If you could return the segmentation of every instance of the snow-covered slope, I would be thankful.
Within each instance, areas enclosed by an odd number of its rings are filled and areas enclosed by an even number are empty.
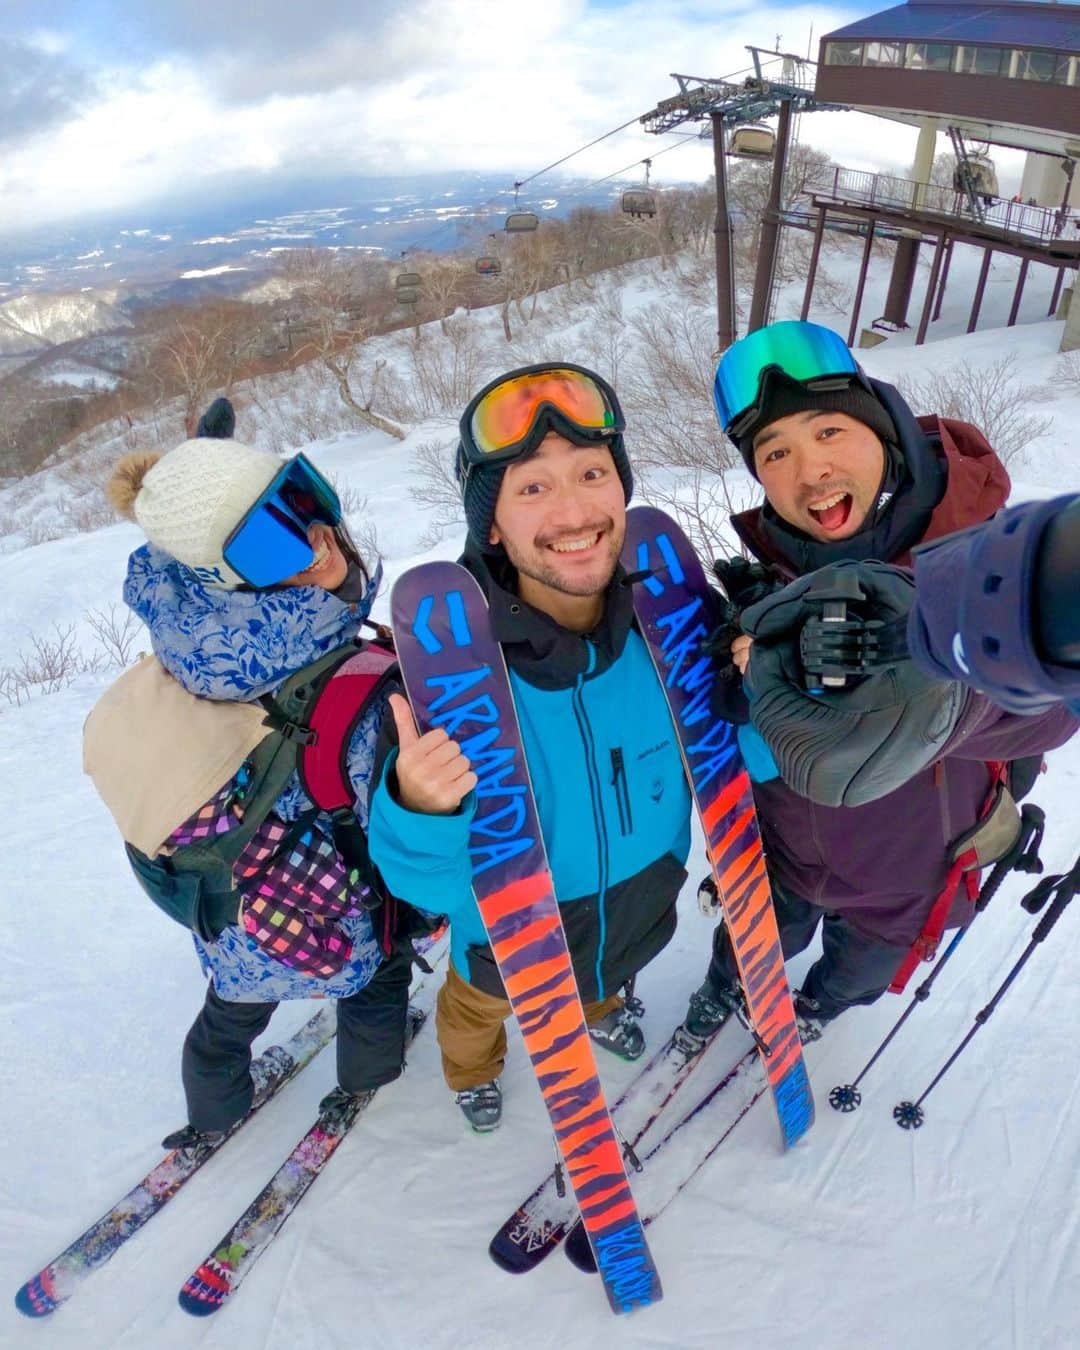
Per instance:
[[[38,340],[37,346],[56,345],[96,333],[130,326],[131,320],[113,303],[109,293],[103,292],[85,294],[77,293],[25,295],[6,301],[0,308],[0,319],[20,332]],[[3,333],[0,328],[0,350],[7,350]]]
[[[762,1100],[649,1234],[666,1290],[663,1304],[614,1321],[599,1287],[556,1254],[534,1275],[515,1279],[494,1268],[485,1251],[491,1233],[552,1162],[550,1130],[517,1034],[511,1031],[504,1128],[489,1137],[468,1134],[443,1082],[432,1031],[417,1040],[405,1079],[382,1093],[227,1310],[202,1324],[177,1309],[175,1291],[285,1155],[333,1079],[332,1054],[317,1061],[46,1325],[30,1325],[8,1304],[0,1314],[2,1345],[53,1350],[332,1349],[531,1350],[714,1350],[719,1344],[770,1350],[1072,1350],[1080,1316],[1080,1060],[1071,1033],[1080,1018],[1080,905],[1066,915],[928,1105],[925,1128],[905,1134],[890,1119],[894,1103],[921,1092],[1022,951],[1035,921],[1017,907],[1024,885],[1011,881],[961,946],[950,970],[865,1083],[862,1111],[846,1117],[828,1109],[828,1089],[855,1074],[907,1001],[890,998],[844,1017],[808,1055],[819,1119],[803,1145],[782,1157],[770,1105]],[[133,1183],[159,1155],[157,1139],[183,1121],[178,1052],[203,992],[188,938],[153,908],[130,878],[114,828],[80,768],[80,727],[111,674],[103,669],[16,708],[0,702],[0,787],[6,939],[0,1002],[0,1123],[7,1148],[0,1178],[0,1268],[10,1294]],[[88,657],[99,650],[84,616],[117,600],[136,527],[121,524],[0,555],[0,667],[39,638],[74,624],[74,640]],[[428,419],[402,444],[368,432],[303,445],[376,520],[389,574],[375,617],[385,618],[391,580],[419,558],[456,555],[459,530],[431,551],[421,541],[431,515],[410,497],[418,445],[453,435],[450,420]],[[639,981],[652,1045],[670,1031],[705,970],[712,927],[698,914],[692,891],[705,866],[698,838],[676,938]],[[1058,326],[1034,324],[905,352],[892,344],[867,354],[872,372],[890,378],[956,357],[983,366],[1008,346],[1031,381],[1052,379]],[[1041,496],[1080,485],[1080,397],[1058,388],[1053,431],[1018,468],[1018,493]],[[1034,795],[1047,811],[1046,869],[1061,872],[1080,850],[1075,804],[1080,788],[1080,741],[1056,752]],[[717,1117],[709,1114],[667,1158],[677,1175],[707,1142]],[[544,347],[578,355],[586,335],[580,322],[546,329]],[[280,1008],[262,1045],[285,1037],[311,1010],[297,1004]],[[739,1055],[746,1039],[729,1028],[700,1084]],[[634,1069],[605,1058],[601,1072],[614,1095]],[[629,288],[627,310],[663,292],[663,277],[644,295]],[[795,983],[814,955],[809,952],[791,964]]]

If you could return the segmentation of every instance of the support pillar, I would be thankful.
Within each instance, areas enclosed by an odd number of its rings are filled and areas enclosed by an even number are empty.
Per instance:
[[[924,303],[916,337],[915,345],[922,345],[925,340],[940,274],[946,238],[945,234],[939,235],[935,249]]]
[[[826,215],[826,208],[823,204],[818,207],[818,217],[816,225],[803,302],[800,317],[802,321],[806,321],[810,310],[813,290],[822,242]]]
[[[1075,270],[1073,274],[1072,291],[1065,324],[1065,329],[1060,346],[1058,351],[1065,352],[1080,349],[1080,270]]]
[[[898,241],[882,318],[901,328],[907,327],[907,315],[917,268],[920,242],[918,238],[905,236]]]
[[[1010,328],[1015,324],[1021,302],[1023,290],[1030,264],[1029,259],[1024,258],[1021,262],[1017,283],[1007,323]]]
[[[723,123],[720,113],[711,113],[717,206],[714,228],[717,301],[717,322],[718,352],[723,353],[737,339],[737,320],[735,300],[731,221],[727,198],[726,166]]]
[[[779,216],[782,204],[782,189],[790,137],[792,102],[790,97],[780,102],[770,195],[763,213],[753,295],[747,331],[754,331],[766,324],[774,279],[780,228]]]
[[[993,248],[987,247],[984,252],[966,332],[971,333],[975,330],[984,294],[993,254]]]
[[[941,310],[946,289],[955,241],[950,237],[947,243],[940,283],[931,322],[936,321],[940,318]]]
[[[906,327],[912,289],[916,273],[920,240],[916,237],[903,237],[897,244],[883,318],[899,327]],[[922,122],[910,177],[917,183],[925,184],[929,182],[936,149],[938,125],[937,119],[929,118]],[[916,191],[913,203],[916,207],[922,205],[923,192]]]
[[[1050,305],[1046,315],[1049,317],[1054,317],[1057,310],[1064,281],[1066,269],[1062,267],[1058,269],[1051,297]]]
[[[875,219],[871,218],[867,224],[868,231],[863,251],[857,285],[854,297],[852,316],[847,341],[848,348],[854,347],[867,273],[874,239]]]

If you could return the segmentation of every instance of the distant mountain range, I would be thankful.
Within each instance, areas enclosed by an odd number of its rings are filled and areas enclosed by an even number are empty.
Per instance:
[[[506,176],[460,174],[354,180],[290,186],[266,197],[235,203],[124,215],[86,225],[39,230],[29,235],[0,237],[0,299],[36,292],[86,292],[107,286],[121,298],[179,299],[246,289],[271,267],[276,252],[313,246],[372,251],[395,259],[414,247],[441,252],[459,246],[467,236],[481,239],[486,231],[501,228],[504,215],[515,207]],[[545,178],[542,192],[522,196],[518,207],[561,216],[580,204],[608,206],[627,184],[613,181],[598,186],[582,180]]]

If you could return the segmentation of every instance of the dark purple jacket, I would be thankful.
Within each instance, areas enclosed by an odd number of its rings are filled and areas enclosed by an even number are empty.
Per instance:
[[[905,946],[916,940],[947,877],[950,845],[977,822],[993,781],[985,761],[1029,757],[1063,744],[1080,728],[1080,721],[1062,706],[1035,716],[1013,715],[973,691],[941,758],[888,796],[859,807],[823,807],[799,796],[778,779],[754,786],[764,845],[772,875],[786,890],[827,910],[840,912],[861,932]],[[966,423],[926,416],[918,421],[948,465],[948,486],[922,538],[924,542],[986,520],[1004,505],[1010,486],[1006,471],[981,434]],[[756,556],[791,575],[761,529],[759,509],[734,517],[734,526]],[[962,889],[947,921],[950,928],[968,921],[972,910]],[[909,566],[909,555],[884,560]]]

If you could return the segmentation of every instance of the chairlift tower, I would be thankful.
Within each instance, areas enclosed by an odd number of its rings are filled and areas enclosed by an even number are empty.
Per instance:
[[[773,158],[773,168],[769,198],[763,215],[756,274],[748,330],[753,331],[767,323],[778,249],[783,183],[794,115],[803,111],[838,108],[842,105],[823,103],[813,96],[816,63],[789,53],[750,46],[754,74],[739,82],[673,73],[680,91],[640,119],[645,132],[662,135],[690,122],[711,123],[716,179],[717,207],[715,227],[717,288],[718,348],[721,353],[737,339],[731,219],[728,205],[725,154],[747,157],[745,146],[756,144],[757,158]],[[773,115],[779,118],[774,144],[769,148],[765,137],[742,138],[733,149],[726,146],[725,133],[737,134],[739,128],[767,131],[760,123]],[[774,77],[772,66],[779,67],[779,78]],[[762,56],[769,58],[763,67]]]

